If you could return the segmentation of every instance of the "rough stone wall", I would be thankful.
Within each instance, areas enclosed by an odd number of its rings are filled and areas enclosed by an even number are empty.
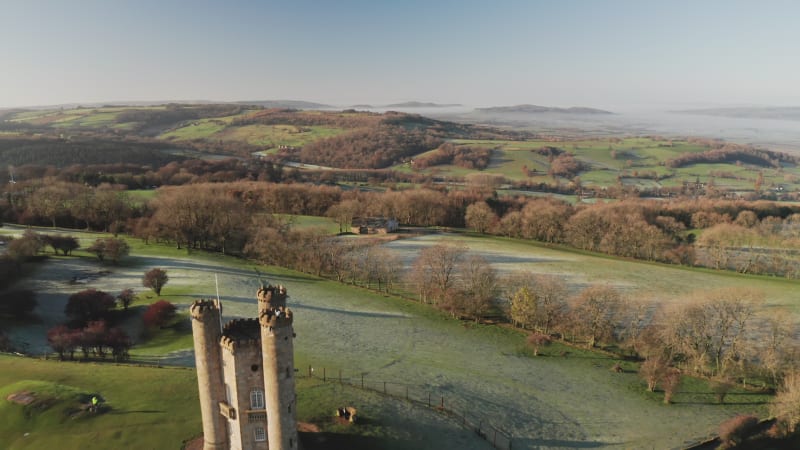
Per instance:
[[[292,324],[293,320],[293,313],[288,308],[280,307],[272,309],[266,309],[261,312],[259,319],[261,326],[262,354],[264,370],[264,383],[267,399],[268,436],[270,450],[295,450],[299,447],[296,420],[296,403],[293,352],[293,345],[294,333]]]
[[[221,335],[220,320],[220,310],[218,304],[212,300],[198,300],[193,303],[190,308],[198,382],[199,394],[204,437],[204,450],[223,450],[227,448],[227,440],[226,421],[219,413],[219,402],[225,399],[222,377],[220,342]]]
[[[254,388],[264,392],[264,383],[260,340],[234,340],[223,337],[222,341],[224,366],[224,379],[230,390],[230,404],[236,409],[236,420],[228,421],[231,438],[230,450],[266,450],[268,446],[268,440],[257,442],[255,438],[256,427],[260,427],[267,433],[266,410],[255,411],[251,406],[251,393]]]

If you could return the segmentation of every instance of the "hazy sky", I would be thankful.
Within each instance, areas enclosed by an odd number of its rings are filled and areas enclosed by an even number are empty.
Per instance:
[[[557,106],[586,106],[651,105],[668,108],[684,104],[713,104],[800,105],[800,1],[694,0],[690,1],[538,0],[509,1],[501,0],[322,0],[246,1],[0,0],[0,107],[29,105],[130,100],[223,100],[298,99],[341,105],[419,100],[482,106],[527,103]]]

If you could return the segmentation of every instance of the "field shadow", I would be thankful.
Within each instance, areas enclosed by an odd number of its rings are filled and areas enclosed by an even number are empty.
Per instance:
[[[298,310],[309,310],[327,313],[341,314],[346,315],[359,317],[380,318],[409,318],[403,315],[373,312],[350,311],[302,304],[295,304],[291,305],[291,309]]]
[[[124,415],[137,413],[148,414],[162,414],[166,413],[166,411],[160,410],[133,410],[125,411],[113,410],[107,414],[112,415]]]
[[[298,432],[299,438],[305,450],[337,450],[341,449],[358,450],[370,450],[382,448],[390,448],[394,449],[409,448],[415,448],[414,442],[407,440],[383,438],[350,434],[327,432]]]
[[[523,439],[515,438],[513,442],[513,448],[517,449],[522,448],[528,449],[549,448],[559,448],[578,449],[599,448],[610,445],[610,443],[595,441],[581,441],[554,439]]]

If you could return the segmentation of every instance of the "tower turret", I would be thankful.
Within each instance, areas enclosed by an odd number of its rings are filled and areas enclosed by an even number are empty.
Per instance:
[[[270,287],[259,290],[259,320],[261,327],[262,352],[267,415],[269,450],[291,450],[299,448],[296,424],[296,403],[293,352],[293,312],[285,306],[286,291],[282,288]],[[273,302],[284,302],[279,306],[272,306]]]
[[[213,300],[197,300],[190,307],[196,364],[204,439],[204,450],[222,450],[227,448],[227,437],[225,419],[219,414],[219,404],[225,400],[225,396],[222,377],[220,343],[221,333],[221,324],[220,309],[218,303]]]

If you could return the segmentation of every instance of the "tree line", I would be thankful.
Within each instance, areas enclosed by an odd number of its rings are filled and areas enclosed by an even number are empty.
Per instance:
[[[32,225],[63,226],[116,232],[125,231],[143,238],[171,242],[178,246],[242,254],[248,242],[264,227],[282,230],[287,228],[276,214],[330,216],[346,231],[354,217],[380,217],[395,218],[404,225],[468,227],[480,232],[569,246],[583,250],[648,260],[793,277],[797,277],[799,207],[795,205],[775,202],[712,199],[663,201],[626,199],[617,202],[573,205],[551,198],[495,195],[493,180],[475,178],[464,190],[449,190],[433,187],[377,192],[345,191],[337,187],[296,183],[270,183],[251,181],[203,183],[162,188],[151,201],[134,200],[118,187],[103,185],[96,187],[60,182],[22,183],[7,186],[6,195],[0,199],[0,211],[5,221]],[[699,239],[693,230],[701,230]],[[162,170],[179,170],[177,166]]]

